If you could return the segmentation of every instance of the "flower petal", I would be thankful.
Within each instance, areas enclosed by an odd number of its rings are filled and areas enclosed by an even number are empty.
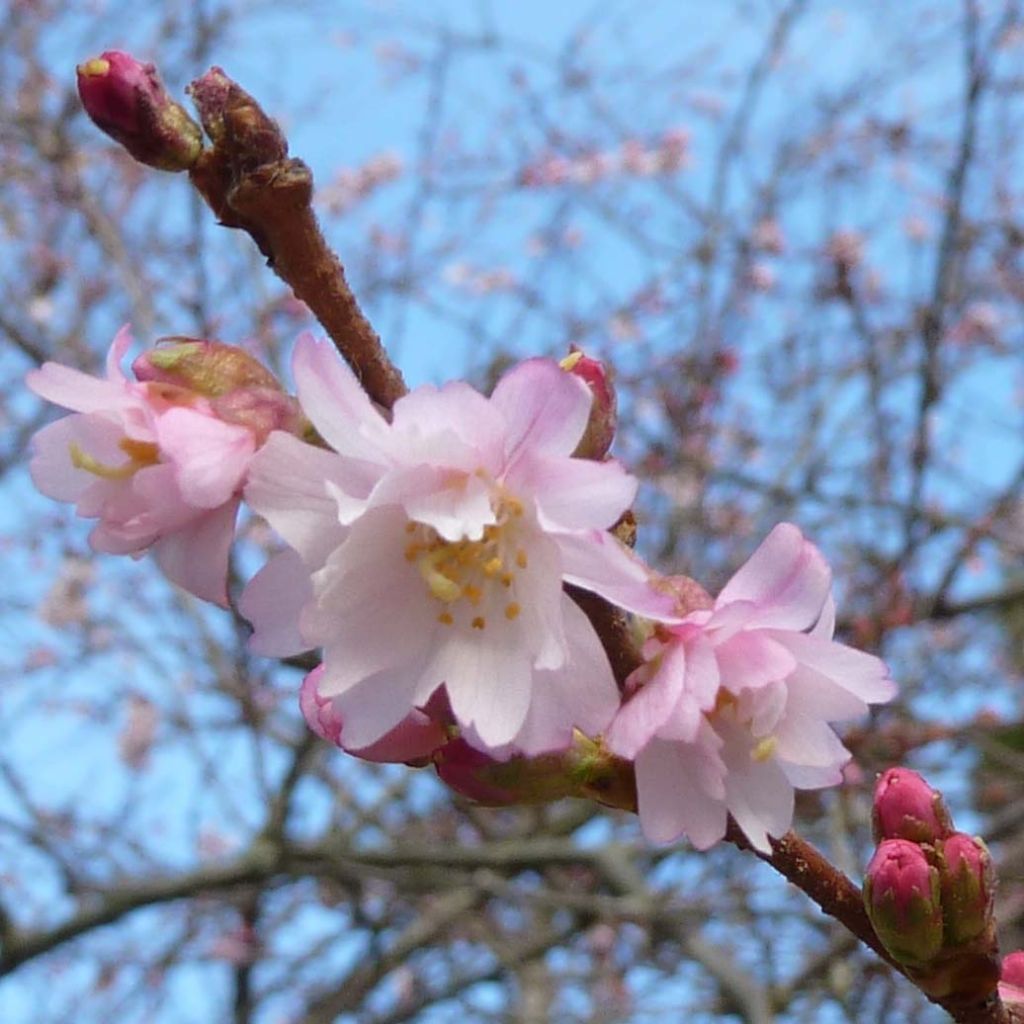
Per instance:
[[[699,743],[687,744],[654,740],[635,758],[639,816],[645,836],[655,843],[672,842],[684,836],[699,850],[708,849],[724,837],[727,823],[723,781],[724,767],[716,751],[717,740],[707,729]]]
[[[246,427],[226,423],[188,408],[175,407],[156,419],[156,434],[161,453],[176,464],[178,485],[185,502],[200,508],[215,508],[231,498],[240,487],[255,449],[255,437]]]
[[[532,493],[541,525],[547,530],[569,530],[606,529],[612,526],[634,500],[638,482],[614,461],[600,462],[563,458],[524,458],[519,461],[516,472],[506,478],[506,483],[515,493]]]
[[[502,377],[492,393],[491,402],[503,415],[507,426],[505,447],[507,463],[511,467],[522,454],[569,456],[581,439],[589,417],[592,395],[582,380],[564,371],[552,359],[536,358],[520,363]]]
[[[228,604],[226,587],[229,553],[234,534],[234,525],[239,502],[235,499],[198,517],[186,527],[161,537],[154,545],[154,553],[159,565],[170,580],[199,598],[224,607]]]
[[[716,608],[734,601],[749,601],[758,606],[759,611],[750,624],[800,630],[813,626],[818,620],[828,596],[831,583],[831,571],[817,548],[805,539],[797,527],[787,522],[775,527],[750,558],[729,581],[716,602]]]
[[[596,530],[576,533],[552,533],[552,538],[558,545],[561,556],[565,581],[596,593],[622,608],[640,615],[664,621],[679,621],[674,612],[675,602],[671,596],[655,589],[651,584],[651,572],[643,562],[610,534]]]
[[[566,748],[572,745],[574,727],[592,737],[604,732],[618,709],[620,698],[607,656],[589,620],[570,598],[563,595],[562,611],[568,648],[568,659],[559,669],[537,671],[527,719],[513,742],[515,747],[529,757]]]
[[[284,432],[274,432],[250,462],[248,482],[245,489],[245,499],[252,508],[266,519],[282,538],[300,554],[308,567],[316,570],[341,542],[346,532],[339,522],[338,504],[328,492],[327,484],[334,483],[343,494],[349,493],[346,486],[352,482],[341,459],[335,454],[306,444]]]
[[[305,333],[297,341],[293,356],[293,373],[300,402],[304,411],[319,433],[339,454],[355,459],[382,465],[387,464],[388,430],[387,423],[372,403],[352,371],[341,359],[333,345],[325,339],[317,339]]]
[[[313,588],[309,572],[298,553],[290,549],[271,557],[248,583],[239,600],[238,607],[240,614],[250,622],[254,631],[249,640],[249,648],[254,654],[273,657],[285,657],[308,650],[312,645],[305,641],[299,629],[300,612],[313,596]]]

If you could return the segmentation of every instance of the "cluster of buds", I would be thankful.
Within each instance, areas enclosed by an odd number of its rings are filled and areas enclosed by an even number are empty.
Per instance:
[[[923,991],[934,997],[968,1003],[981,1002],[995,995],[999,974],[993,905],[995,878],[989,853],[982,839],[956,831],[941,794],[916,773],[900,767],[885,771],[875,787],[872,827],[877,848],[867,868],[864,889],[865,906],[878,937],[890,955]]]

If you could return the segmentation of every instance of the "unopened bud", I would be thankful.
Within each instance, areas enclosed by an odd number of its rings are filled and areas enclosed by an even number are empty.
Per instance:
[[[84,108],[95,124],[123,147],[139,162],[162,170],[182,171],[193,167],[202,150],[202,130],[181,105],[174,101],[166,91],[153,64],[141,62],[123,51],[106,51],[99,57],[85,61],[77,67],[78,90]]]
[[[958,832],[943,841],[940,848],[940,883],[944,915],[945,943],[947,949],[973,942],[992,932],[994,925],[992,914],[995,878],[989,853],[983,840]]]
[[[150,349],[137,358],[131,366],[139,381],[166,383],[183,387],[210,399],[241,389],[263,388],[281,391],[281,386],[274,375],[255,358],[242,348],[216,341],[181,337],[170,337],[160,341],[156,348]]]
[[[922,849],[912,842],[902,839],[885,839],[878,847],[868,866],[864,886],[865,908],[879,938],[894,960],[910,967],[921,967],[928,964],[941,952],[943,944],[943,920],[938,872],[928,862]]]
[[[1016,1003],[1024,1005],[1024,949],[1009,954],[1002,960],[1000,977],[998,988],[1000,998],[1007,1003]]]
[[[534,757],[515,757],[501,762],[482,753],[460,738],[452,741],[434,755],[435,765],[439,776],[450,788],[476,802],[490,806],[543,803],[567,797],[583,797],[616,807],[635,809],[635,786],[630,763],[610,754],[594,741],[576,731],[571,748]]]
[[[574,453],[576,457],[597,460],[603,459],[612,445],[617,425],[617,399],[606,364],[587,356],[574,347],[570,354],[559,363],[564,370],[582,379],[592,393],[592,404],[586,430]]]
[[[427,764],[435,750],[446,742],[447,736],[444,728],[421,711],[415,709],[395,727],[371,745],[357,748],[348,747],[344,741],[344,721],[334,705],[334,700],[319,693],[319,683],[323,675],[323,667],[319,666],[306,676],[300,689],[300,708],[309,728],[319,737],[364,760],[379,763],[403,763],[420,766]]]
[[[951,817],[941,794],[930,786],[917,772],[904,768],[891,768],[881,775],[875,787],[872,818],[875,842],[885,839],[904,839],[918,843],[934,843],[950,835],[953,831]]]

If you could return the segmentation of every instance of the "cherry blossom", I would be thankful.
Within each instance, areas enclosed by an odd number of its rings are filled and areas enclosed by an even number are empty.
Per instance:
[[[225,606],[228,555],[245,472],[258,440],[252,429],[218,419],[204,396],[166,382],[140,382],[129,379],[119,366],[133,340],[127,326],[118,332],[108,352],[105,380],[50,361],[27,375],[28,386],[39,396],[74,412],[42,429],[33,437],[30,471],[37,489],[53,499],[75,503],[78,515],[99,520],[88,538],[94,551],[139,556],[150,548],[167,577],[198,597]]]
[[[322,646],[324,671],[316,686],[344,722],[343,746],[357,750],[375,743],[444,686],[454,720],[471,743],[486,751],[537,753],[569,746],[574,726],[593,736],[609,724],[620,701],[608,660],[588,619],[563,590],[563,582],[590,590],[631,611],[665,615],[672,602],[650,587],[648,570],[607,531],[632,501],[637,484],[615,461],[595,462],[571,457],[587,426],[592,396],[583,381],[546,359],[530,359],[505,374],[488,399],[462,382],[420,387],[396,402],[390,421],[381,414],[328,344],[303,336],[295,347],[294,372],[300,403],[331,452],[275,432],[253,462],[245,497],[293,549],[272,560],[247,588],[240,607],[255,625],[254,650],[279,655]]]
[[[645,833],[651,840],[665,842],[685,836],[700,850],[712,846],[724,836],[729,813],[757,849],[769,851],[768,837],[784,835],[792,823],[794,788],[811,789],[839,784],[848,755],[830,724],[854,718],[894,695],[894,687],[881,660],[833,641],[834,610],[830,593],[831,573],[819,551],[791,524],[780,524],[732,578],[711,607],[689,611],[676,624],[659,624],[643,649],[647,662],[628,679],[627,688],[634,691],[609,730],[607,741],[612,752],[635,760],[640,816]]]

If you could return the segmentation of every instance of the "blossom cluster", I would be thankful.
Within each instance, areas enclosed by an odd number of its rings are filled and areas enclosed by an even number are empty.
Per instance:
[[[315,733],[364,759],[436,765],[443,780],[471,796],[493,803],[573,791],[553,778],[559,767],[633,762],[640,822],[651,840],[686,839],[703,850],[724,837],[729,815],[757,849],[790,828],[795,790],[837,785],[849,756],[832,728],[891,698],[894,689],[882,661],[836,642],[829,566],[793,524],[779,525],[714,600],[691,580],[658,576],[612,530],[632,506],[638,482],[607,454],[614,430],[614,396],[604,367],[576,352],[565,360],[529,359],[508,370],[487,397],[463,382],[416,388],[383,412],[329,343],[303,336],[293,356],[294,398],[246,352],[215,342],[174,339],[135,360],[133,378],[120,370],[131,336],[122,329],[111,347],[104,381],[50,362],[28,376],[35,393],[74,412],[35,435],[31,471],[38,488],[97,522],[89,538],[95,550],[137,556],[151,549],[170,579],[203,599],[225,605],[228,557],[240,500],[271,525],[284,543],[237,597],[237,609],[252,623],[254,652],[281,657],[319,649],[321,662],[301,687],[300,707]],[[620,689],[601,638],[576,597],[586,591],[632,617],[644,659]]]

